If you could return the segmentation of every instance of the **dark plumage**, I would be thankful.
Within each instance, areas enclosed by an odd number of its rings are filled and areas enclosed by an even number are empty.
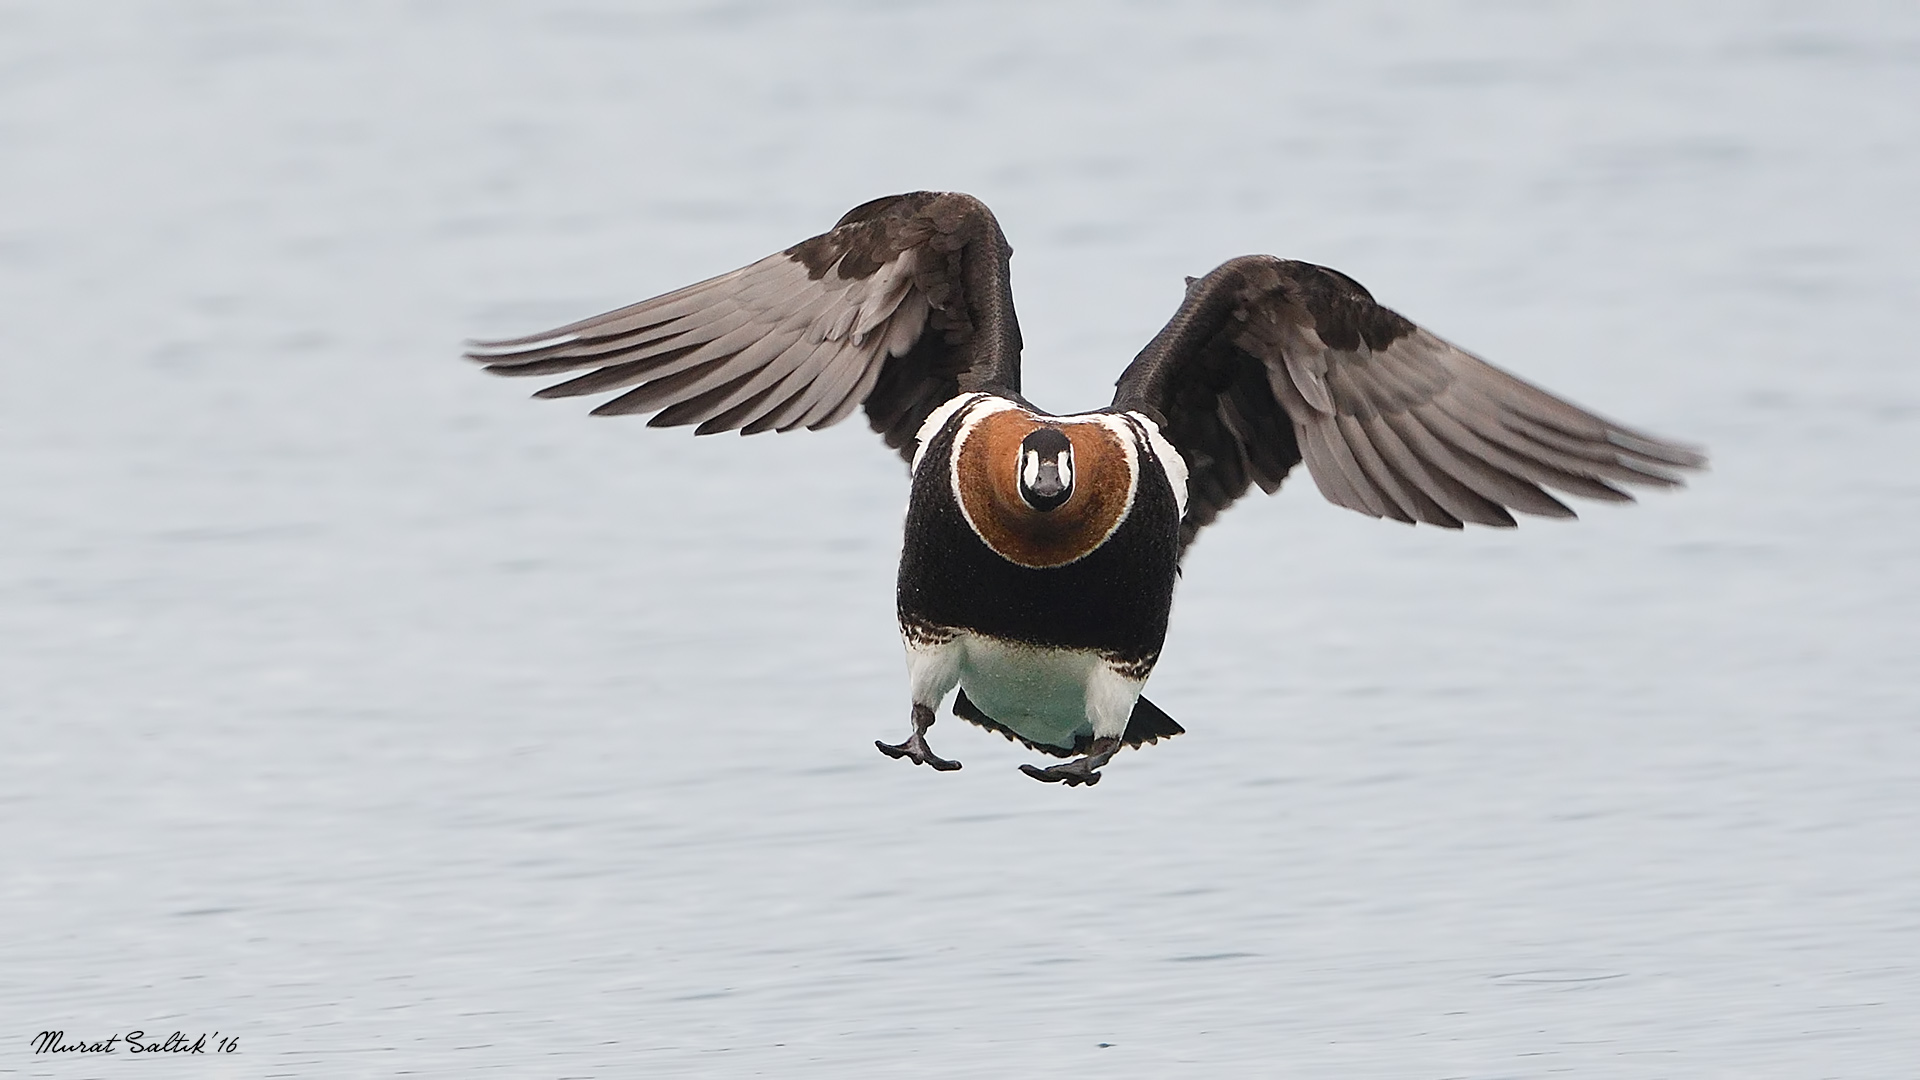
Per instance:
[[[697,434],[824,428],[863,406],[872,427],[914,466],[898,599],[912,682],[914,735],[886,753],[949,769],[925,744],[936,706],[958,685],[957,713],[1049,753],[1086,755],[1030,775],[1071,785],[1096,782],[1113,752],[1182,730],[1138,693],[1160,652],[1178,561],[1199,531],[1254,485],[1271,494],[1301,461],[1329,501],[1373,516],[1444,526],[1515,524],[1513,513],[1574,517],[1548,490],[1610,501],[1632,501],[1623,485],[1671,487],[1706,461],[1698,451],[1605,421],[1479,360],[1378,304],[1358,282],[1327,268],[1260,255],[1238,257],[1190,283],[1180,309],[1120,376],[1112,405],[1095,413],[1052,417],[1019,395],[1020,337],[1009,285],[1010,248],[988,208],[966,194],[920,192],[875,200],[852,210],[831,230],[729,274],[536,336],[476,344],[468,355],[501,375],[580,374],[538,392],[543,398],[620,391],[595,414],[653,413],[652,426],[697,425]]]

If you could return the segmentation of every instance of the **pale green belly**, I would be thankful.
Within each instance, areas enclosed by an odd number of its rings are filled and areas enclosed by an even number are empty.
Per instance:
[[[964,642],[964,655],[960,670],[960,685],[970,700],[990,717],[1029,740],[1068,749],[1093,732],[1087,705],[1089,682],[1105,663],[1097,653],[1033,648],[969,635]]]

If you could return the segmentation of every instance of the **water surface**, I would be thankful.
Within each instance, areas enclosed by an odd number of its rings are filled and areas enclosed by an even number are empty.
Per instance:
[[[1910,330],[1920,251],[1920,20],[1909,5],[1332,5],[635,5],[631,4],[0,5],[0,822],[0,1074],[31,1076],[1275,1075],[1365,1077],[1903,1076],[1920,1060],[1920,690],[1915,676],[1920,388]],[[1018,775],[1028,753],[949,719],[934,744],[967,768],[937,776],[874,753],[907,718],[891,599],[904,470],[857,421],[824,434],[699,440],[540,401],[455,359],[460,338],[532,331],[726,270],[813,234],[868,197],[921,186],[970,190],[992,204],[1013,243],[1031,396],[1058,410],[1091,407],[1180,299],[1180,278],[1252,250],[1337,265],[1423,325],[1607,414],[1711,447],[1715,469],[1686,493],[1503,533],[1405,529],[1332,508],[1300,474],[1279,497],[1240,503],[1191,552],[1153,696],[1190,734],[1115,762],[1099,789],[1059,790]],[[26,1044],[45,1028],[238,1033],[237,1056],[136,1065],[33,1057]]]

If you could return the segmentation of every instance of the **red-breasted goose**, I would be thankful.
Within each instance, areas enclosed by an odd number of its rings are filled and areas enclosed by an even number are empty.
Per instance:
[[[898,618],[908,657],[912,736],[881,751],[944,771],[960,766],[931,752],[925,739],[942,699],[957,688],[955,714],[1069,762],[1022,769],[1042,781],[1093,784],[1116,751],[1183,731],[1140,693],[1164,642],[1178,562],[1197,533],[1254,485],[1271,494],[1301,461],[1329,501],[1371,516],[1443,526],[1514,526],[1513,512],[1572,518],[1574,513],[1544,489],[1615,502],[1632,501],[1621,485],[1678,486],[1678,471],[1705,465],[1701,452],[1599,418],[1468,354],[1378,304],[1358,282],[1328,268],[1261,255],[1239,257],[1194,280],[1174,317],[1121,374],[1111,406],[1087,414],[1049,415],[1020,396],[1020,339],[1008,277],[1011,250],[987,206],[966,194],[919,192],[874,200],[847,213],[833,229],[748,266],[650,300],[529,337],[475,344],[467,355],[500,375],[584,373],[537,392],[553,398],[622,390],[594,414],[652,413],[651,426],[697,425],[697,434],[825,428],[863,406],[872,427],[910,462],[912,478],[898,586]]]

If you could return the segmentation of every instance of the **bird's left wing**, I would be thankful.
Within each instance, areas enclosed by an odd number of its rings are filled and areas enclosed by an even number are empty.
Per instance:
[[[1568,518],[1575,514],[1543,488],[1609,501],[1632,501],[1619,485],[1675,486],[1676,470],[1703,467],[1706,458],[1694,449],[1643,434],[1583,410],[1456,348],[1377,303],[1356,281],[1324,267],[1265,256],[1244,256],[1192,282],[1180,310],[1120,377],[1113,407],[1154,417],[1188,464],[1190,497],[1182,529],[1182,546],[1255,483],[1270,494],[1301,460],[1329,501],[1372,516],[1458,528],[1465,523],[1512,527],[1511,511]]]
[[[986,205],[963,193],[918,192],[875,200],[849,211],[832,230],[732,272],[608,313],[527,337],[474,343],[466,355],[497,374],[534,376],[588,370],[535,395],[554,398],[625,390],[593,410],[596,415],[654,413],[650,426],[697,425],[698,435],[738,429],[744,434],[829,426],[864,404],[872,427],[910,461],[918,427],[939,404],[966,390],[1018,393],[1020,340],[1008,279],[1010,248]]]

